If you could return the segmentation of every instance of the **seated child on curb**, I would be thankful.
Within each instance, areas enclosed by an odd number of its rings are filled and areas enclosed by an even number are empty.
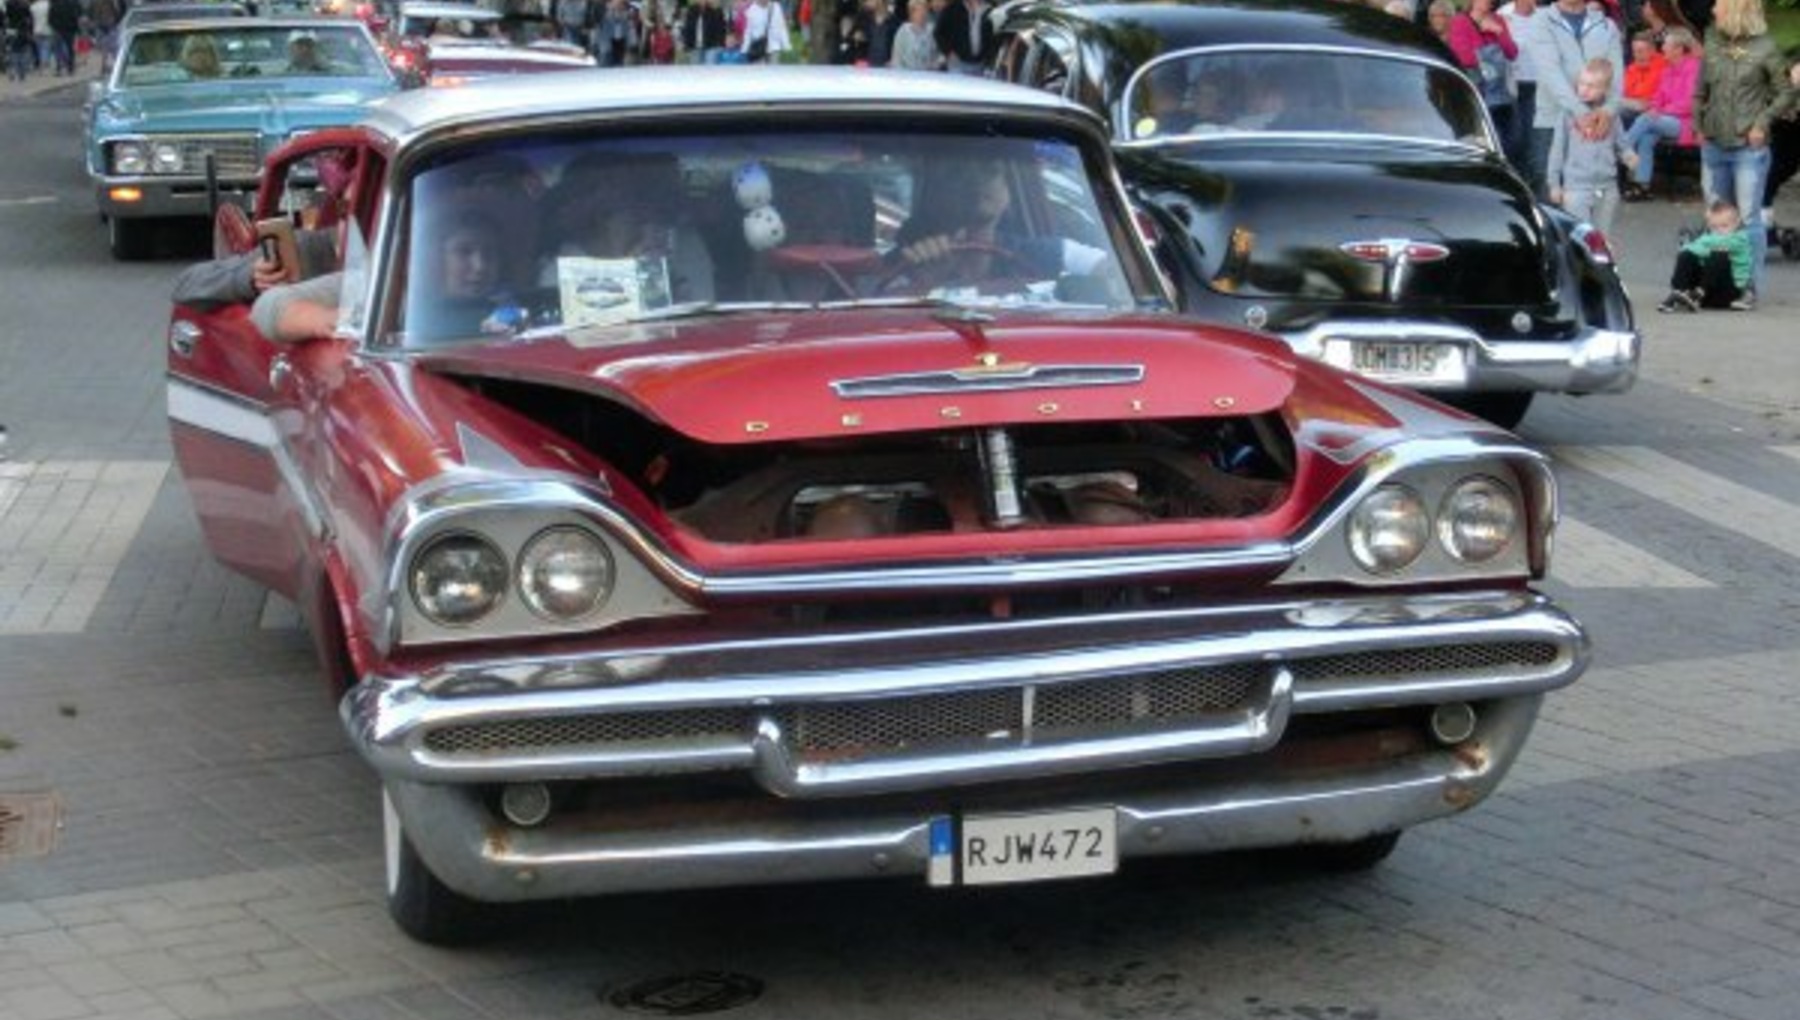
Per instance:
[[[1637,156],[1625,142],[1618,118],[1603,108],[1612,80],[1612,63],[1603,57],[1590,60],[1577,76],[1576,93],[1584,108],[1579,114],[1560,118],[1555,124],[1547,169],[1547,181],[1551,201],[1582,220],[1592,223],[1604,233],[1609,232],[1620,200],[1617,166],[1622,162],[1628,169],[1636,166]]]
[[[1658,307],[1659,312],[1698,312],[1701,308],[1751,310],[1754,306],[1754,296],[1749,289],[1752,267],[1752,246],[1736,206],[1730,201],[1711,202],[1706,215],[1707,231],[1682,246],[1678,253],[1671,281],[1671,292]]]

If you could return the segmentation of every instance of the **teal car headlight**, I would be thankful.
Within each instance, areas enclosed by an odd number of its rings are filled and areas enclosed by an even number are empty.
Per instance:
[[[124,141],[113,143],[110,148],[112,170],[116,173],[133,175],[145,173],[150,161],[146,147],[142,142]]]
[[[160,173],[180,173],[184,168],[184,162],[180,146],[170,143],[154,143],[150,148],[150,161],[153,172]]]

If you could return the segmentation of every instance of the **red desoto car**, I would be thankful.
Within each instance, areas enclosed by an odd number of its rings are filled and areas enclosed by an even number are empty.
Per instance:
[[[1539,593],[1559,509],[1547,459],[1504,432],[1414,394],[1301,358],[1269,335],[1177,317],[1115,174],[1102,123],[1064,99],[988,81],[816,68],[690,68],[412,92],[378,106],[362,125],[303,136],[270,158],[259,213],[336,233],[342,271],[301,286],[338,298],[331,335],[268,339],[264,307],[175,308],[169,334],[169,417],[181,468],[214,554],[298,603],[318,644],[351,741],[383,780],[388,906],[404,931],[448,943],[490,930],[500,903],[643,890],[885,876],[944,886],[1103,875],[1141,856],[1297,846],[1336,867],[1377,864],[1406,828],[1477,805],[1518,757],[1545,694],[1576,679],[1590,654],[1581,626]]]

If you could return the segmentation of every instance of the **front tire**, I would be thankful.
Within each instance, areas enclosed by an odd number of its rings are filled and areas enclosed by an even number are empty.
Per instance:
[[[119,261],[140,261],[149,257],[153,227],[153,222],[114,215],[107,218],[109,234],[109,246],[115,259]]]
[[[491,934],[491,909],[452,890],[434,875],[413,847],[406,834],[388,793],[384,790],[382,795],[387,904],[390,915],[398,927],[415,940],[431,945],[452,946],[472,944]]]
[[[1333,873],[1353,873],[1371,870],[1384,861],[1393,853],[1403,833],[1397,831],[1367,837],[1347,843],[1328,843],[1310,844],[1299,848],[1307,864],[1316,870]]]

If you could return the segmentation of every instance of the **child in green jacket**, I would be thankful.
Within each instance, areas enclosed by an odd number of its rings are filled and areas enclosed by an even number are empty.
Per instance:
[[[1701,308],[1753,310],[1756,297],[1751,289],[1752,246],[1736,206],[1729,201],[1711,202],[1706,215],[1708,230],[1684,245],[1678,253],[1671,281],[1671,292],[1658,307],[1659,312],[1698,312]]]

